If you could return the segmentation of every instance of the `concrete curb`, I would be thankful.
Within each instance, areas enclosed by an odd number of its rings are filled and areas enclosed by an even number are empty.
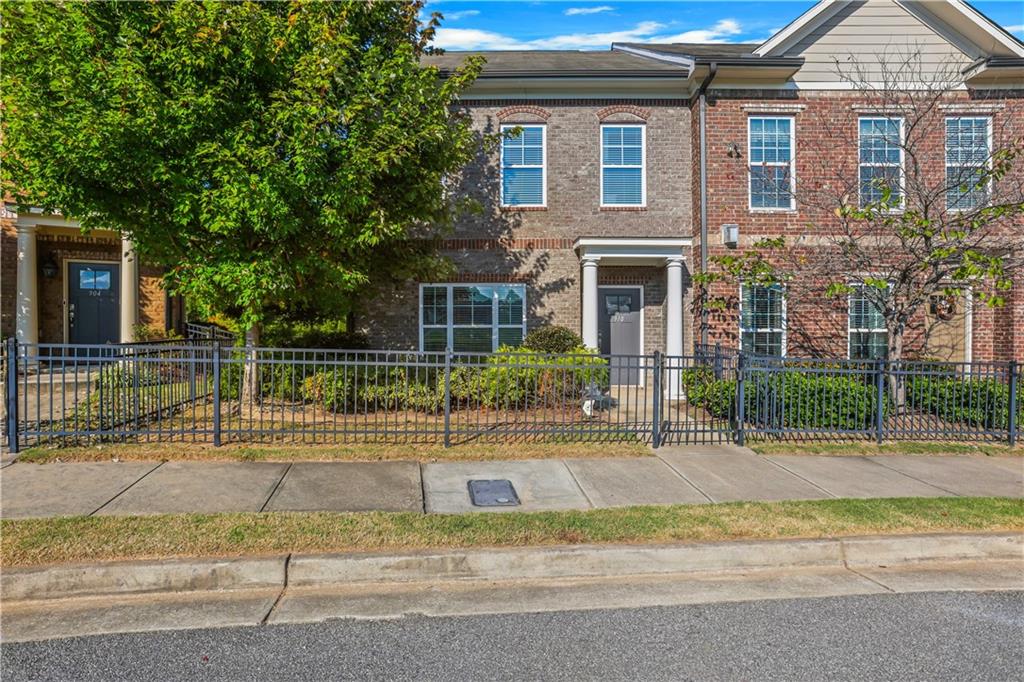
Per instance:
[[[51,599],[86,596],[193,591],[329,586],[375,582],[409,582],[439,580],[515,580],[629,576],[795,568],[888,566],[928,561],[1024,560],[1024,533],[996,533],[992,534],[945,534],[863,537],[810,540],[749,541],[663,545],[592,545],[435,551],[398,554],[370,554],[298,555],[254,558],[178,560],[71,565],[5,570],[0,578],[0,594],[5,601]]]
[[[280,588],[285,584],[287,556],[271,557],[224,559],[178,559],[155,562],[118,562],[35,567],[23,569],[5,569],[0,577],[0,596],[5,601],[65,598],[71,597],[193,591]]]

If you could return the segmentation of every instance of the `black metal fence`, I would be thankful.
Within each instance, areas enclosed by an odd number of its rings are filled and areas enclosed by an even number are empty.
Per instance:
[[[693,356],[601,356],[589,353],[552,355],[523,350],[491,354],[228,347],[211,338],[184,341],[100,346],[7,343],[5,354],[6,440],[12,450],[44,443],[67,445],[103,441],[318,443],[440,443],[548,441],[639,441],[658,446],[668,443],[740,442],[768,438],[852,438],[1016,441],[1024,421],[1024,406],[1018,397],[1021,373],[1016,363],[869,362],[753,357],[716,347],[698,348]]]

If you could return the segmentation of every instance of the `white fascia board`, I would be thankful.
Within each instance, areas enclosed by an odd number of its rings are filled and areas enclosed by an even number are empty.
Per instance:
[[[670,258],[680,258],[687,259],[686,251],[692,247],[692,238],[578,238],[573,245],[580,258],[590,258],[618,264],[658,264]]]
[[[752,54],[762,57],[779,55],[787,48],[833,15],[848,4],[850,0],[822,0],[812,7],[756,49]]]
[[[989,20],[972,7],[961,0],[946,0],[946,4],[957,11],[963,17],[972,23],[995,41],[1017,56],[1024,57],[1024,45],[1002,31]]]

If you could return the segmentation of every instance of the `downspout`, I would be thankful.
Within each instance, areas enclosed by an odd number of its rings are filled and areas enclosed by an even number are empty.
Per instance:
[[[700,271],[705,273],[708,257],[707,181],[707,165],[706,154],[707,150],[706,131],[706,92],[717,72],[718,66],[716,62],[710,62],[708,73],[700,85],[698,93],[699,101],[699,112],[700,196],[700,234],[701,254]],[[707,306],[702,303],[701,308],[701,329],[700,336],[702,345],[708,345],[708,318],[709,312]]]

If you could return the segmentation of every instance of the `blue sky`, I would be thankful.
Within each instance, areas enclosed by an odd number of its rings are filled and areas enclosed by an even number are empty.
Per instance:
[[[521,1],[515,2],[478,0],[431,0],[425,11],[440,11],[446,16],[434,44],[450,50],[497,49],[608,49],[612,42],[762,42],[815,3],[808,0],[723,1],[709,2],[679,0],[667,2],[605,0]],[[975,0],[972,5],[1020,38],[1024,38],[1024,0]]]

